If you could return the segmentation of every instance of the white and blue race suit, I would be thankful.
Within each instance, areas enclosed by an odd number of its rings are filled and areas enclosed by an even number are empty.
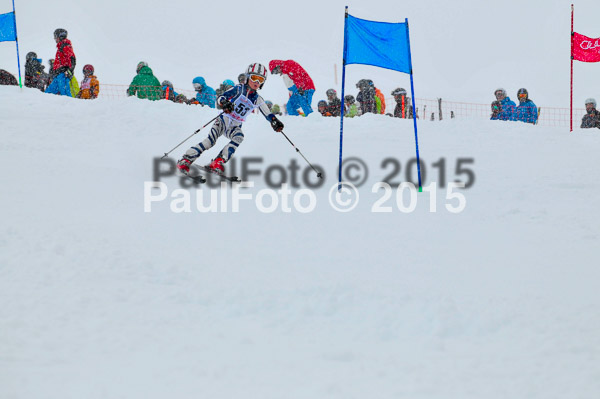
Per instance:
[[[241,128],[243,123],[247,117],[257,107],[270,123],[275,117],[270,111],[262,97],[255,91],[251,89],[246,85],[239,84],[224,93],[216,100],[220,104],[226,99],[230,101],[233,105],[233,111],[230,113],[224,113],[218,117],[213,125],[207,138],[206,138],[197,145],[192,147],[186,151],[185,157],[193,162],[196,159],[205,151],[214,146],[218,138],[223,135],[231,140],[221,151],[219,155],[226,162],[230,159],[244,139],[244,135]]]

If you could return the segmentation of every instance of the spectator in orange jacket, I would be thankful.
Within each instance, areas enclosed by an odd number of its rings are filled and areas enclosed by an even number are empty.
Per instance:
[[[99,91],[99,83],[96,76],[94,74],[94,66],[88,64],[83,67],[84,78],[80,84],[80,90],[76,97],[83,99],[93,99],[97,98]]]
[[[379,89],[375,87],[373,82],[372,80],[368,80],[368,84],[374,89],[375,95],[375,99],[376,113],[381,114],[385,114],[386,106],[385,102],[385,98],[383,94]]]

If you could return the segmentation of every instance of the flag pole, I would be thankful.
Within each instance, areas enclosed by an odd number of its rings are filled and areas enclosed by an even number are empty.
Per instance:
[[[345,84],[346,53],[347,51],[347,30],[348,10],[348,6],[345,7],[344,28],[343,60],[342,75],[341,105],[340,126],[340,135],[339,156],[338,179],[338,191],[342,190],[341,189],[342,173],[342,159],[343,137],[344,108]]]
[[[574,6],[572,3],[571,8],[571,51],[570,58],[571,64],[570,87],[570,131],[573,132],[573,60],[574,62],[573,55],[573,43],[574,29],[573,20],[574,10]]]
[[[19,85],[22,90],[22,83],[20,65],[19,47],[18,42],[18,38],[16,20],[16,16],[15,5],[14,0],[12,0],[13,6],[13,12],[14,16],[13,21],[14,19],[15,37],[17,56],[18,67],[19,81]]]
[[[417,122],[415,112],[415,96],[414,91],[413,72],[411,52],[410,44],[409,31],[409,27],[408,18],[405,18],[406,28],[406,33],[408,49],[408,53],[410,72],[411,91],[412,95],[413,115],[413,120],[415,136],[416,153],[418,176],[419,192],[422,192],[422,185],[421,174],[420,161],[418,140],[417,127]]]

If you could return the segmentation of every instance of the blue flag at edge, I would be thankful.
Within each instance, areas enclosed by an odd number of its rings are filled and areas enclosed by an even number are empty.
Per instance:
[[[15,18],[14,12],[4,14],[0,14],[0,42],[7,41],[16,41]]]
[[[347,31],[345,60],[346,64],[362,64],[371,65],[406,73],[411,73],[406,23],[390,23],[371,21],[361,19],[348,15],[347,22]]]

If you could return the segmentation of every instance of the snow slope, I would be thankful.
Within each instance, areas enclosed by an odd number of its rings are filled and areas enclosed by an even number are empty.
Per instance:
[[[401,213],[391,198],[392,213],[373,213],[370,208],[384,194],[371,192],[371,187],[391,170],[379,167],[385,157],[395,157],[404,164],[415,155],[412,122],[372,115],[345,121],[344,156],[360,156],[371,170],[367,183],[359,188],[361,202],[351,213],[333,211],[326,196],[336,180],[339,118],[282,118],[290,138],[312,162],[324,168],[327,183],[315,192],[317,205],[313,212],[260,212],[252,201],[244,201],[239,212],[200,213],[193,204],[189,213],[171,211],[171,197],[144,213],[144,182],[153,180],[152,162],[215,115],[215,110],[138,99],[82,101],[0,86],[0,163],[2,224],[0,234],[0,397],[8,399],[85,398],[283,398],[596,398],[600,395],[598,262],[600,186],[597,181],[598,132],[578,130],[573,133],[515,123],[452,121],[419,123],[420,149],[428,171],[427,184],[437,178],[431,164],[445,157],[447,181],[454,181],[456,158],[474,158],[475,184],[462,192],[467,200],[465,211],[455,214],[446,211],[446,189],[438,189],[437,212],[429,212],[429,194],[419,193],[415,212]],[[306,166],[290,145],[254,114],[244,126],[246,137],[235,158],[264,157],[262,170],[273,164]],[[241,190],[253,197],[268,187],[263,176],[254,176],[255,187]],[[162,178],[170,194],[181,187],[176,177]],[[224,143],[223,138],[205,159],[212,157]],[[173,153],[177,158],[194,139]],[[186,189],[195,198],[197,189]]]

